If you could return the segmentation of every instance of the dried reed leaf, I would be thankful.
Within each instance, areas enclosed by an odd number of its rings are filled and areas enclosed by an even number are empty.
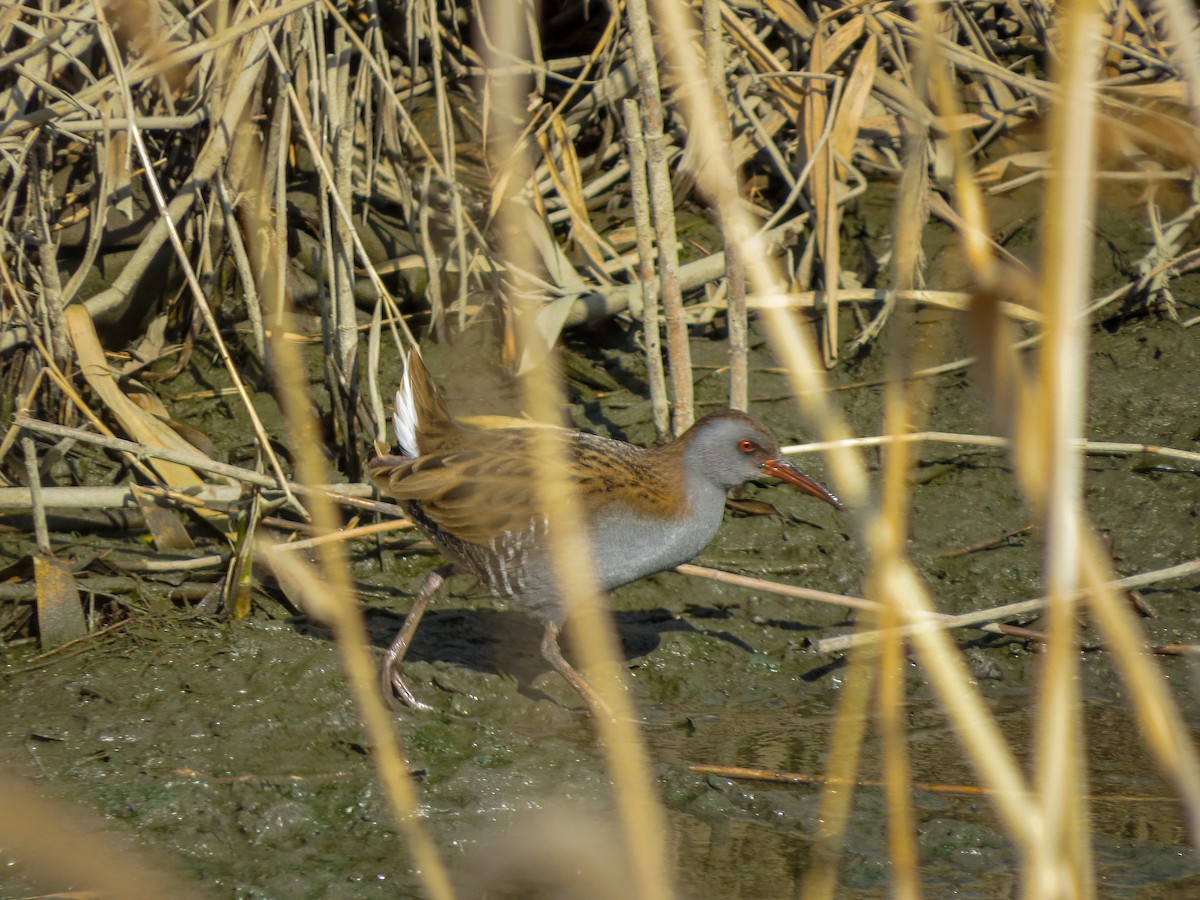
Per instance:
[[[550,133],[543,132],[538,139],[547,167],[547,171],[570,214],[573,237],[596,271],[603,275],[606,253],[610,257],[620,256],[592,226],[583,189],[583,181],[578,160],[566,126],[560,116],[552,115],[550,120],[551,130],[555,139],[552,145]]]
[[[822,42],[821,60],[823,65],[820,71],[830,71],[838,62],[861,37],[863,33],[867,19],[863,16],[854,16]]]
[[[782,25],[804,40],[811,40],[816,32],[816,27],[810,19],[793,0],[765,0],[764,4],[780,21]],[[730,8],[732,4],[722,3],[722,12]]]
[[[872,89],[877,68],[878,40],[875,34],[870,34],[865,42],[857,57],[843,93],[837,117],[830,137],[830,141],[834,154],[844,160],[850,159],[861,125],[866,103]],[[839,169],[844,171],[846,163],[839,163]]]
[[[877,71],[873,83],[874,95],[901,117],[920,122],[931,122],[934,117],[932,112],[924,102],[917,97],[903,81],[884,71]]]
[[[740,18],[730,5],[722,4],[722,23],[737,45],[747,54],[750,63],[757,72],[779,75],[787,74],[788,70],[761,41],[753,29]],[[791,78],[770,78],[765,80],[766,85],[787,107],[798,108],[803,95]]]
[[[71,566],[68,562],[39,552],[33,556],[34,572],[36,588],[39,642],[43,649],[56,647],[86,635],[86,625],[79,593]]]
[[[1008,176],[1009,168],[1017,168],[1025,170],[1044,170],[1048,168],[1050,163],[1048,151],[1029,151],[1025,152],[1010,154],[999,159],[976,171],[975,176],[977,183],[984,184],[999,181]]]
[[[75,305],[64,310],[64,318],[82,373],[90,386],[133,440],[157,448],[163,448],[205,460],[204,455],[155,417],[143,411],[118,386],[113,370],[108,364],[91,318],[84,307]],[[203,481],[190,467],[162,460],[151,460],[150,464],[168,485],[201,485]]]
[[[161,552],[194,548],[195,544],[187,531],[182,518],[176,510],[161,504],[159,498],[137,485],[131,485],[131,490],[153,539],[156,549]]]
[[[821,257],[824,288],[833,293],[840,287],[840,229],[841,209],[838,203],[838,184],[832,162],[832,150],[828,141],[823,141],[831,103],[831,83],[824,80],[812,80],[804,100],[802,127],[802,159],[813,167],[806,186],[815,214],[816,245]],[[839,29],[827,40],[819,33],[813,44],[810,59],[810,70],[815,73],[826,73],[833,63],[862,32],[863,20],[856,18]],[[838,312],[836,295],[830,295],[823,322],[825,339],[822,348],[826,365],[832,364],[838,354]]]
[[[126,395],[134,404],[144,411],[164,420],[169,418],[169,412],[163,402],[154,394],[144,390],[138,390],[136,384],[133,390],[129,391]]]

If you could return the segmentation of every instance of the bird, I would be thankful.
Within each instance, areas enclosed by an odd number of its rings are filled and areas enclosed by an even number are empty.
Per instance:
[[[578,493],[599,590],[608,591],[688,561],[705,549],[719,530],[728,491],[764,475],[780,479],[840,509],[845,508],[836,495],[783,457],[778,440],[767,426],[743,411],[726,409],[706,414],[673,442],[652,449],[579,431],[517,420],[490,421],[483,428],[455,419],[425,366],[418,349],[410,350],[394,405],[395,446],[367,461],[367,471],[380,492],[394,499],[449,563],[428,573],[399,632],[383,657],[380,684],[391,707],[397,698],[416,711],[433,709],[416,697],[401,674],[400,665],[432,597],[454,571],[470,573],[494,595],[531,611],[544,622],[541,654],[595,711],[605,707],[587,681],[563,656],[558,638],[565,619],[548,546],[549,522],[538,504],[535,484],[542,455],[535,448],[536,428],[551,428],[564,445],[566,477]]]

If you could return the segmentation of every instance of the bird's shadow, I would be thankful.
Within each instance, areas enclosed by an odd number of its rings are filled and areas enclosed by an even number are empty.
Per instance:
[[[502,674],[515,680],[520,693],[538,699],[546,696],[533,685],[553,670],[540,651],[545,624],[534,615],[518,609],[448,607],[426,612],[406,656],[408,662],[443,662],[486,674]],[[664,608],[615,613],[623,661],[627,663],[652,654],[661,645],[663,633],[680,631],[707,634],[752,653],[755,649],[727,632],[703,629],[673,615]],[[366,612],[373,644],[381,648],[389,646],[403,621],[403,616],[377,609]],[[574,649],[570,623],[563,628],[560,643],[564,656],[576,667],[582,666]]]
[[[533,685],[553,669],[540,653],[544,623],[534,615],[518,609],[445,605],[437,609],[436,598],[422,619],[405,657],[405,662],[441,662],[480,673],[513,677],[521,694],[540,700],[547,696]],[[730,631],[696,623],[734,618],[737,614],[726,609],[689,604],[683,617],[663,607],[614,613],[624,663],[650,655],[658,649],[665,634],[679,631],[697,634],[726,643],[752,655],[757,649]],[[405,613],[368,605],[364,611],[372,644],[382,651],[390,645],[404,621]],[[565,625],[560,642],[565,657],[575,666],[581,665],[572,648],[571,623]],[[329,637],[329,631],[300,618],[295,625],[301,632]],[[771,622],[776,627],[799,630],[806,628],[797,622]],[[462,599],[451,596],[444,600]]]

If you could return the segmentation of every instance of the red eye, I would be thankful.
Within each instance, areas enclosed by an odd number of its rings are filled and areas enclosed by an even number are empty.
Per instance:
[[[749,439],[744,439],[739,442],[739,448],[745,453],[753,453],[757,448],[755,442]]]

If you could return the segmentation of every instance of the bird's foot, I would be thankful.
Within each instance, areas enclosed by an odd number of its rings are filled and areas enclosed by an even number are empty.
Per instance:
[[[385,662],[382,671],[382,685],[385,701],[391,711],[399,711],[398,699],[411,709],[423,712],[430,712],[435,711],[433,707],[419,700],[405,682],[399,671]]]

